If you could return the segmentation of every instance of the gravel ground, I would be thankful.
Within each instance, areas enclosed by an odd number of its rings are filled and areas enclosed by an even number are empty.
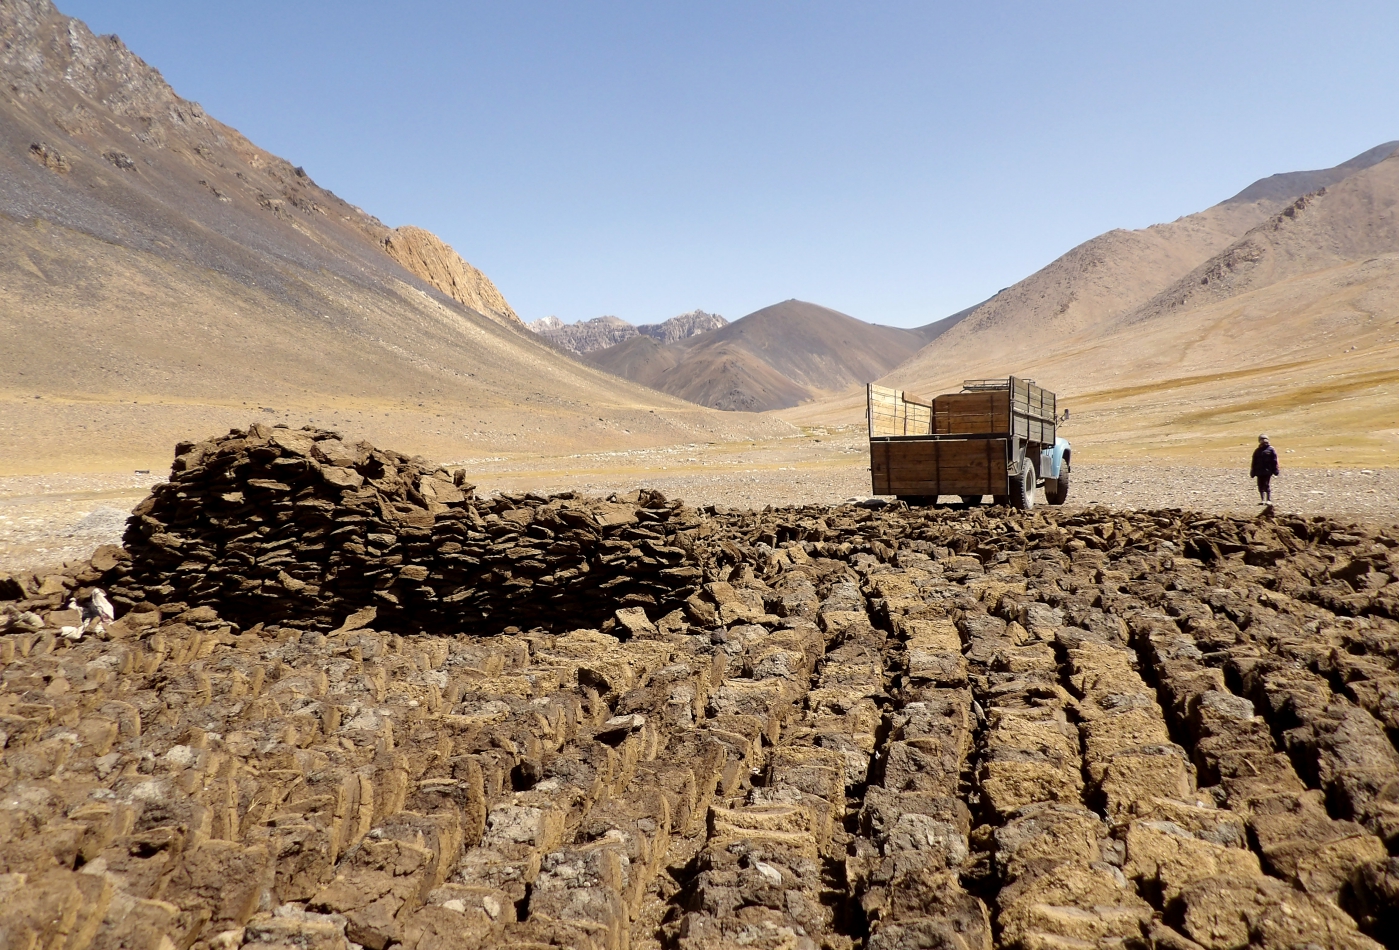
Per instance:
[[[480,491],[576,491],[596,495],[648,486],[695,505],[720,504],[736,508],[835,503],[870,494],[867,447],[862,429],[811,429],[799,437],[752,443],[692,443],[659,448],[563,456],[463,458],[447,464],[467,468]],[[119,542],[125,515],[164,473],[0,477],[0,570],[33,569],[88,555],[98,544]],[[1099,505],[1122,509],[1179,508],[1243,515],[1258,510],[1257,495],[1244,467],[1227,469],[1163,463],[1099,464],[1080,461],[1074,469],[1068,509]],[[1273,483],[1276,509],[1369,524],[1399,524],[1399,469],[1289,469]]]

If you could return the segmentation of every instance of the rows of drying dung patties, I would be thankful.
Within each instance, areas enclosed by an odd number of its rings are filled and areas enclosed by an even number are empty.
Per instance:
[[[464,840],[481,833],[494,759],[469,754],[471,743],[443,728],[454,700],[448,674],[475,668],[503,672],[524,663],[523,645],[502,640],[480,645],[442,640],[412,642],[366,630],[335,639],[288,630],[284,640],[234,635],[225,623],[167,623],[137,642],[6,641],[5,672],[4,847],[5,930],[23,945],[112,948],[199,944],[225,933],[253,941],[343,943],[347,930],[364,946],[384,946],[388,933],[413,932],[420,903],[444,879]],[[586,719],[588,711],[569,696],[544,696],[540,712],[560,722]],[[460,730],[474,735],[491,727],[484,722],[460,722]],[[349,919],[324,912],[352,903]]]
[[[971,667],[974,692],[985,714],[975,778],[980,819],[988,825],[978,843],[990,849],[996,886],[995,917],[999,945],[1022,947],[1081,942],[1105,946],[1141,940],[1152,912],[1114,862],[1107,823],[1086,805],[1085,766],[1074,700],[1065,687],[1054,643],[1062,618],[1024,594],[1024,561],[1005,559],[981,583],[982,599],[962,605],[958,619]],[[976,564],[967,562],[965,570],[976,573]]]
[[[873,615],[894,637],[886,652],[889,703],[875,764],[860,807],[858,830],[848,863],[850,890],[862,910],[870,948],[945,946],[978,950],[991,947],[992,932],[986,906],[961,885],[960,874],[968,858],[971,815],[962,797],[962,783],[975,723],[965,661],[950,604],[959,592],[943,576],[943,565],[920,554],[900,552],[896,566],[858,558]]]
[[[852,573],[829,563],[820,567],[796,564],[777,580],[778,603],[788,619],[778,628],[739,622],[718,633],[731,675],[710,695],[705,731],[745,745],[744,772],[722,783],[710,808],[705,838],[691,865],[689,878],[675,897],[675,917],[665,930],[682,949],[730,946],[816,948],[840,932],[844,871],[846,787],[863,781],[878,715],[870,699],[882,689],[882,670],[877,649],[857,655],[858,628],[869,629]]]
[[[332,432],[256,425],[204,443],[181,445],[169,480],[136,508],[124,542],[131,561],[111,576],[113,599],[120,609],[155,606],[170,614],[192,606],[210,606],[242,626],[275,622],[308,628],[333,626],[355,611],[374,609],[378,626],[403,632],[481,630],[603,620],[611,611],[599,609],[599,594],[614,606],[672,607],[691,592],[700,575],[676,535],[694,528],[695,515],[649,491],[612,503],[570,495],[476,498],[465,476],[362,443],[348,447]]]
[[[770,589],[748,571],[709,586],[688,606],[696,627],[671,613],[657,627],[632,608],[619,611],[614,629],[629,641],[591,630],[495,637],[403,637],[362,629],[326,634],[283,627],[275,635],[239,634],[207,608],[187,623],[167,622],[129,640],[68,642],[49,633],[4,638],[3,732],[0,887],[15,898],[2,909],[5,932],[64,947],[265,944],[433,947],[505,945],[627,946],[634,921],[645,918],[656,879],[672,865],[671,839],[705,834],[713,795],[740,796],[749,788],[777,724],[800,695],[825,642],[814,626],[816,565]],[[798,548],[783,562],[808,561]]]
[[[1361,825],[1329,815],[1324,793],[1308,789],[1251,700],[1230,690],[1222,664],[1230,651],[1214,649],[1235,640],[1219,629],[1218,620],[1199,600],[1151,590],[1148,582],[1139,587],[1145,601],[1159,596],[1169,612],[1143,608],[1127,613],[1135,642],[1150,664],[1158,689],[1181,733],[1193,743],[1193,759],[1214,793],[1245,820],[1251,841],[1270,877],[1229,875],[1199,881],[1182,893],[1171,911],[1183,930],[1207,946],[1226,945],[1242,936],[1273,944],[1303,938],[1329,945],[1369,945],[1337,905],[1354,908],[1353,887],[1367,866],[1386,863],[1385,845]],[[1189,586],[1190,568],[1172,565]],[[1278,878],[1290,882],[1296,890],[1281,887]],[[1383,769],[1383,759],[1372,764]]]
[[[6,921],[70,947],[217,942],[619,946],[653,940],[664,908],[666,938],[696,946],[730,938],[834,944],[864,938],[884,946],[977,945],[989,932],[972,891],[987,898],[1002,945],[1061,942],[1126,932],[1217,945],[1360,942],[1327,894],[1346,904],[1359,862],[1377,933],[1390,900],[1378,839],[1352,816],[1384,833],[1383,794],[1362,796],[1390,767],[1351,714],[1326,730],[1323,712],[1351,690],[1380,709],[1387,646],[1374,613],[1345,625],[1276,596],[1293,552],[1250,590],[1251,574],[1222,549],[1212,574],[1193,561],[1169,562],[1151,532],[1179,532],[1179,518],[987,519],[851,511],[737,516],[712,539],[711,582],[676,615],[622,610],[611,630],[431,641],[344,629],[239,636],[210,609],[187,612],[185,621],[126,631],[130,639],[69,645],[41,631],[0,640],[4,662]],[[1115,812],[1132,791],[1182,791],[1179,757],[1140,698],[1113,616],[1122,617],[1207,788],[1196,798],[1152,795],[1152,805],[1174,816]],[[1231,876],[1190,882],[1170,854],[1245,864]],[[1379,653],[1384,670],[1317,653],[1313,636]],[[1241,818],[1259,845],[1262,877],[1243,858],[1194,845],[1237,843]],[[979,825],[959,866],[965,819],[945,794],[966,795]],[[1305,789],[1283,751],[1291,730],[1303,777],[1336,800]],[[1258,695],[1265,718],[1250,723],[1238,694]],[[1304,619],[1294,637],[1268,611]],[[855,572],[805,553],[841,554]],[[1121,673],[1104,691],[1093,670]],[[1191,591],[1155,585],[1163,571]],[[1354,814],[1338,812],[1340,794],[1354,797]]]
[[[1073,624],[1059,627],[1055,636],[1077,702],[1076,714],[1085,760],[1090,800],[1107,820],[1123,873],[1136,884],[1140,896],[1169,918],[1168,924],[1153,919],[1147,930],[1156,939],[1179,941],[1179,930],[1167,929],[1172,922],[1197,938],[1208,937],[1196,916],[1179,921],[1178,905],[1191,906],[1193,884],[1222,876],[1258,881],[1262,876],[1257,857],[1248,850],[1243,823],[1235,812],[1217,806],[1213,797],[1198,790],[1186,751],[1171,740],[1168,725],[1157,698],[1138,672],[1138,657],[1129,644],[1128,629],[1120,617],[1092,605],[1092,598],[1068,599],[1054,581],[1053,560],[1045,560],[1040,577],[1049,597],[1063,605],[1063,614]],[[1079,559],[1080,576],[1094,572],[1093,557]]]

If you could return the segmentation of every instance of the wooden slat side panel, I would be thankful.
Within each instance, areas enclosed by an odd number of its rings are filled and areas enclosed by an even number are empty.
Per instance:
[[[870,384],[867,388],[869,432],[871,436],[903,435],[899,414],[901,399],[900,391]]]
[[[931,434],[931,406],[907,395],[902,391],[869,384],[867,388],[869,434],[873,437],[915,435]]]
[[[931,434],[931,428],[932,410],[930,406],[906,400],[905,405],[907,416],[907,435],[920,435]]]
[[[937,434],[979,434],[1007,431],[1009,423],[1009,394],[1005,392],[973,392],[941,395],[934,400],[932,431]]]
[[[928,463],[939,461],[943,464],[955,463],[968,459],[979,460],[984,457],[985,447],[989,445],[1001,447],[1002,454],[1005,441],[1000,439],[972,440],[933,440],[902,441],[878,443],[882,446],[888,446],[891,452],[891,458],[901,461],[906,460]]]

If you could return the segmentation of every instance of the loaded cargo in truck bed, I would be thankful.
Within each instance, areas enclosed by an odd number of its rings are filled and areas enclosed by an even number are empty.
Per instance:
[[[1071,451],[1069,443],[1057,435],[1057,396],[1026,379],[1010,378],[965,381],[961,392],[941,395],[927,402],[902,391],[870,384],[867,388],[872,490],[876,495],[894,495],[913,504],[935,504],[940,496],[957,496],[964,502],[979,502],[983,496],[992,496],[994,502],[1026,509],[1034,505],[1037,489],[1043,485],[1047,502],[1061,505],[1067,496]]]

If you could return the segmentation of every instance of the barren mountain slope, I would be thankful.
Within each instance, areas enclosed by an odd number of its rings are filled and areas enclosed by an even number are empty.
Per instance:
[[[1399,151],[1399,140],[1385,143],[1368,150],[1345,162],[1331,168],[1315,170],[1280,173],[1258,180],[1228,201],[1233,203],[1252,202],[1262,199],[1289,201],[1294,198],[1334,184],[1387,158]]]
[[[9,91],[0,106],[0,410],[0,465],[6,471],[96,470],[163,465],[172,442],[222,426],[247,425],[252,412],[269,421],[334,423],[444,459],[547,445],[599,446],[750,434],[782,423],[718,416],[618,381],[566,358],[525,330],[476,313],[398,265],[384,248],[391,231],[377,220],[315,185],[303,171],[259,149],[173,92],[160,76],[113,37],[96,37],[81,23],[62,16],[45,0],[0,3],[0,76]]]
[[[662,381],[662,389],[695,403],[727,411],[756,411],[794,405],[812,398],[813,391],[787,376],[739,343],[725,341],[705,348],[696,358],[683,358],[676,368],[666,373]]]
[[[1183,277],[1147,303],[1124,316],[1123,323],[1132,324],[1234,297],[1258,288],[1342,264],[1399,253],[1399,153],[1324,189],[1300,198]]]
[[[1304,192],[1281,194],[1287,183],[1300,188],[1317,181],[1337,181],[1364,171],[1394,151],[1393,144],[1370,150],[1332,169],[1274,176],[1250,186],[1234,198],[1176,221],[1134,231],[1114,230],[1083,243],[1038,272],[992,297],[897,371],[897,380],[915,390],[929,381],[960,378],[969,362],[1018,365],[1082,332],[1110,332],[1118,317],[1149,301],[1282,210]]]
[[[684,351],[681,346],[665,345],[650,337],[637,334],[624,342],[582,355],[587,363],[612,374],[655,389],[664,389],[668,376],[683,359]]]
[[[1259,430],[1265,429],[1285,446],[1284,464],[1399,465],[1399,282],[1399,234],[1395,210],[1399,194],[1399,155],[1356,171],[1319,194],[1292,203],[1180,278],[1150,301],[1037,346],[1022,346],[957,327],[885,378],[888,383],[926,394],[954,389],[964,377],[1015,373],[1032,376],[1067,398],[1074,417],[1065,433],[1103,459],[1171,455],[1223,462],[1244,455]],[[863,412],[863,393],[851,389],[844,396],[782,414],[793,422],[856,422]]]

